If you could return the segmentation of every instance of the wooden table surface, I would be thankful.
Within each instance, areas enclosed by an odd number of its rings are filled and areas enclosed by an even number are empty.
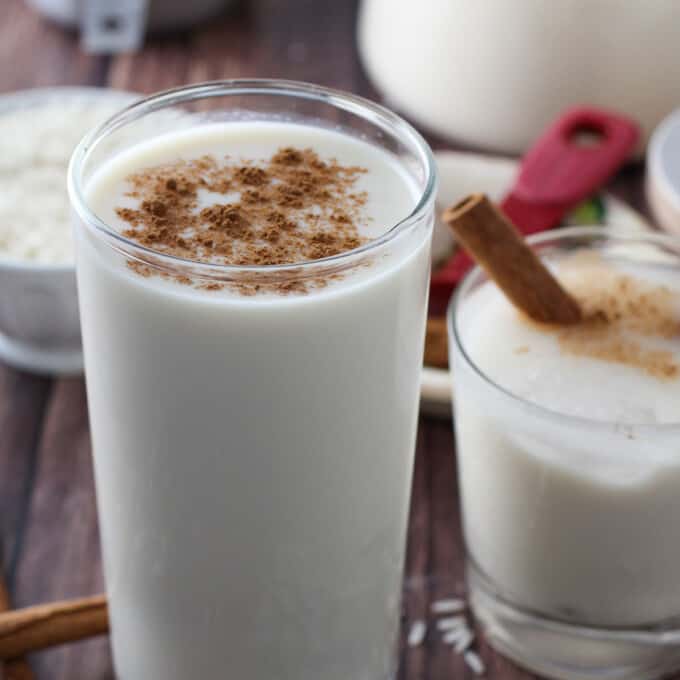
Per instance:
[[[192,32],[149,40],[141,53],[114,57],[88,56],[79,51],[77,38],[42,20],[20,0],[0,0],[0,91],[61,84],[103,85],[144,92],[210,79],[257,76],[301,79],[380,98],[365,78],[357,57],[354,39],[356,0],[246,0],[234,11]],[[50,379],[22,373],[0,364],[0,510],[4,571],[16,606],[94,593],[103,589],[85,394],[83,379]],[[422,418],[419,430],[405,584],[405,622],[426,616],[432,599],[465,593],[462,575],[463,553],[460,533],[453,436],[451,421]],[[30,661],[40,680],[104,680],[113,677],[107,638],[100,638],[34,655]],[[402,648],[400,680],[437,680],[473,677],[461,658],[434,638],[415,649]],[[493,652],[482,640],[477,645],[491,679],[513,680],[534,678]],[[615,180],[612,190],[644,211],[641,187],[641,167],[632,167]],[[429,137],[434,147],[444,147],[440,140]]]

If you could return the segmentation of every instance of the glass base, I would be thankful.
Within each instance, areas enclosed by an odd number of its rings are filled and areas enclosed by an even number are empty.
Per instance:
[[[680,668],[680,629],[670,630],[664,628],[620,629],[595,628],[555,621],[521,609],[502,599],[478,570],[468,563],[468,582],[471,606],[491,645],[517,663],[546,677],[561,680],[651,680],[666,676]]]

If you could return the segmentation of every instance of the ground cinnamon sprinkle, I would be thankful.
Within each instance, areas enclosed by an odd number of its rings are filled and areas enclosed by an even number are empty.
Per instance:
[[[602,261],[595,261],[591,253],[587,260],[573,256],[570,264],[577,264],[575,268],[567,267],[562,281],[580,304],[584,318],[582,322],[573,326],[554,328],[561,350],[570,354],[585,356],[636,367],[659,379],[668,380],[680,377],[680,368],[673,352],[661,347],[657,348],[641,342],[642,338],[666,340],[680,339],[680,316],[676,293],[666,286],[649,283],[616,270]]]
[[[367,198],[366,193],[356,191],[356,181],[367,170],[354,166],[342,166],[334,160],[324,161],[312,150],[286,147],[279,150],[269,160],[258,163],[206,156],[193,160],[182,160],[145,169],[128,177],[130,189],[127,195],[138,200],[138,208],[117,208],[117,215],[131,226],[122,233],[126,237],[158,252],[201,262],[238,265],[267,265],[288,264],[321,259],[355,249],[368,240],[359,234],[358,225],[366,219],[363,209]],[[280,292],[304,292],[305,284],[285,282],[276,286]],[[239,286],[240,292],[257,293],[260,286]],[[139,274],[149,276],[151,272],[137,263],[132,267]],[[220,289],[220,284],[200,284],[206,290]],[[204,207],[205,195],[216,200]]]

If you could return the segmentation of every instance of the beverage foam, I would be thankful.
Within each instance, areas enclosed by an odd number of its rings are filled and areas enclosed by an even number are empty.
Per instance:
[[[591,326],[565,329],[543,328],[524,319],[493,283],[485,283],[466,300],[460,318],[464,346],[472,360],[493,381],[505,389],[529,401],[559,413],[601,421],[631,424],[680,423],[680,381],[677,375],[680,355],[680,275],[669,268],[623,265],[611,261],[598,263],[573,260],[558,267],[557,275],[584,307],[600,315],[604,303],[613,319],[610,323],[598,316],[595,329]]]

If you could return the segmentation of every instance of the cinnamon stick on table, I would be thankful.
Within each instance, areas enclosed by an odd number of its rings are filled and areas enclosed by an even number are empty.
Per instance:
[[[30,607],[0,614],[0,660],[13,659],[33,651],[102,634],[108,632],[108,613],[105,595]]]
[[[542,323],[563,324],[573,324],[581,321],[581,311],[577,302],[561,285],[541,261],[508,219],[503,214],[484,194],[472,194],[444,212],[443,219],[453,229],[459,242],[495,282],[512,303],[534,320]]]
[[[446,319],[442,317],[429,317],[427,323],[424,358],[424,363],[428,366],[432,366],[440,368],[447,368],[448,364],[448,345]]]
[[[1,677],[5,680],[34,680],[34,676],[30,667],[26,661],[21,658],[17,658],[5,662],[2,668],[2,673]],[[11,609],[11,603],[8,590],[4,579],[0,573],[0,612],[5,612]]]

